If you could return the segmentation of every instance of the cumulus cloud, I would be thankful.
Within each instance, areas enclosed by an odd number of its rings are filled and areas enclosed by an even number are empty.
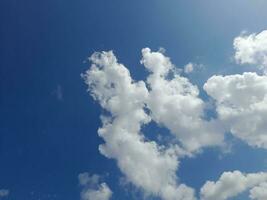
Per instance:
[[[261,76],[254,73],[248,73],[224,76],[213,76],[205,83],[204,88],[208,95],[214,99],[218,118],[207,120],[204,112],[208,105],[199,96],[198,86],[194,85],[186,78],[177,73],[170,59],[161,52],[153,52],[148,48],[143,48],[141,62],[150,74],[145,81],[137,81],[133,80],[128,69],[124,65],[119,63],[112,51],[94,53],[90,58],[92,65],[82,76],[92,97],[97,101],[106,112],[101,118],[102,126],[98,131],[99,136],[103,138],[105,144],[99,145],[99,151],[105,156],[116,160],[119,168],[125,176],[126,180],[142,190],[147,195],[157,196],[165,200],[196,200],[194,189],[180,183],[176,173],[179,167],[179,159],[185,155],[191,155],[208,146],[222,145],[224,141],[224,132],[229,131],[235,136],[253,146],[267,148],[267,138],[265,133],[267,116],[267,76]],[[263,200],[265,187],[263,183],[267,181],[267,173],[242,174],[238,171],[223,173],[217,182],[207,181],[201,189],[200,194],[202,200],[224,200],[236,196],[245,191],[250,189],[250,198]],[[142,127],[151,122],[152,120],[161,126],[167,127],[177,140],[168,145],[159,145],[154,141],[148,140],[142,132]],[[87,182],[85,177],[80,176],[80,182]],[[96,191],[104,190],[106,185],[102,185]]]
[[[151,52],[150,48],[146,48],[141,51],[143,56],[141,61],[151,74],[147,77],[147,82],[150,88],[147,100],[147,105],[151,112],[151,118],[159,124],[161,124],[166,127],[174,134],[185,149],[190,152],[196,151],[203,147],[208,146],[223,144],[223,130],[216,120],[204,121],[204,110],[206,105],[199,97],[199,89],[186,78],[175,73],[174,66],[171,62],[170,59],[159,52]],[[170,73],[172,73],[173,78],[169,78]]]
[[[243,34],[235,38],[233,43],[235,51],[235,59],[238,63],[243,64],[255,64],[257,65],[266,72],[267,68],[267,30],[265,30],[257,34],[255,33],[248,35]]]
[[[177,182],[176,172],[179,164],[176,149],[172,147],[159,146],[156,142],[147,140],[140,130],[142,126],[150,122],[151,118],[145,110],[147,102],[149,98],[149,92],[144,81],[135,82],[131,77],[127,68],[118,62],[112,51],[108,52],[94,53],[90,58],[92,65],[90,69],[82,76],[88,85],[90,93],[100,104],[105,110],[109,112],[109,116],[101,116],[103,125],[98,131],[99,136],[103,138],[105,143],[100,145],[99,149],[102,154],[109,158],[116,159],[119,167],[129,181],[149,195],[159,196],[163,199],[170,200],[191,200],[195,199],[193,189]],[[160,64],[155,66],[150,65],[154,72],[158,74],[163,74],[168,72],[169,63],[164,63],[164,65]]]
[[[253,187],[250,191],[250,198],[254,200],[266,200],[267,198],[267,182],[264,182],[262,183],[257,186]]]
[[[8,196],[9,194],[9,190],[7,189],[0,189],[0,199]]]
[[[201,200],[226,200],[229,198],[234,197],[247,190],[251,188],[252,188],[250,197],[255,199],[256,198],[257,200],[259,194],[260,195],[264,193],[259,192],[259,187],[254,187],[256,186],[267,180],[267,173],[260,172],[258,173],[243,174],[239,171],[234,171],[232,172],[225,172],[222,174],[217,182],[209,181],[207,181],[201,189]]]
[[[81,200],[108,200],[111,198],[112,194],[112,192],[108,186],[105,182],[100,183],[100,176],[95,174],[91,176],[90,177],[89,173],[85,172],[78,175],[80,185],[83,187],[81,194]]]
[[[255,73],[243,73],[245,74],[240,74],[224,76],[213,76],[205,83],[204,88],[207,93],[216,101],[216,108],[220,121],[237,137],[248,143],[249,145],[263,148],[267,148],[267,133],[266,135],[267,125],[266,123],[267,119],[267,76],[260,76]]]

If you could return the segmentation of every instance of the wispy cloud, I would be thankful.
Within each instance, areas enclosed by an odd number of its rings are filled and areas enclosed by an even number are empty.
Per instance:
[[[9,193],[10,193],[8,189],[0,189],[0,199],[6,197],[8,197]]]

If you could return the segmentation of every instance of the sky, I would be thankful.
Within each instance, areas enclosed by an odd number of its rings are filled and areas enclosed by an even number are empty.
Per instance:
[[[267,200],[267,136],[265,135],[267,115],[267,74],[267,2],[263,0],[201,0],[149,0],[143,1],[107,0],[55,0],[37,1],[1,0],[0,5],[0,156],[0,199],[21,200],[123,200],[127,199],[176,200],[245,200],[250,199]]]

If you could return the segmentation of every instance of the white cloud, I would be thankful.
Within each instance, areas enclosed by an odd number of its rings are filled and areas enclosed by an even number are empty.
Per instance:
[[[237,137],[248,143],[249,145],[258,147],[267,148],[267,136],[266,132],[267,128],[267,76],[260,76],[255,73],[245,73],[240,75],[218,76],[213,76],[205,83],[204,88],[209,95],[216,101],[217,110],[219,118],[224,125]]]
[[[195,200],[194,189],[180,183],[176,174],[179,166],[179,159],[181,155],[189,155],[207,146],[222,145],[224,141],[223,133],[229,130],[237,137],[245,141],[252,146],[267,148],[267,137],[265,133],[267,117],[267,76],[260,76],[255,73],[245,73],[240,75],[218,76],[211,77],[204,85],[204,90],[215,100],[218,119],[205,120],[205,110],[208,105],[199,96],[199,89],[186,78],[175,72],[175,68],[168,57],[164,56],[162,52],[152,52],[148,47],[142,50],[142,63],[150,73],[146,81],[134,81],[126,67],[119,63],[112,52],[95,53],[89,58],[93,65],[83,76],[91,96],[109,113],[101,117],[102,126],[98,131],[99,136],[106,142],[99,147],[100,152],[105,156],[116,160],[119,168],[125,176],[127,181],[144,191],[146,195],[154,195],[166,200]],[[207,181],[201,189],[201,200],[224,200],[236,196],[245,191],[250,189],[250,198],[262,200],[261,195],[265,189],[263,182],[267,181],[267,173],[259,173],[243,174],[238,171],[223,173],[217,182]],[[176,136],[179,144],[163,146],[147,139],[140,129],[152,120],[169,129],[172,134]],[[107,185],[103,182],[96,191],[104,190]],[[80,176],[80,183],[87,183],[87,177]],[[98,177],[91,177],[90,182],[100,182]]]
[[[85,172],[78,175],[80,185],[83,186],[83,189],[81,193],[81,200],[108,200],[111,198],[112,194],[112,192],[106,183],[102,182],[103,183],[98,183],[100,182],[100,178],[98,175],[94,175],[90,176],[89,174]]]
[[[147,141],[145,137],[141,132],[142,125],[147,124],[151,120],[149,115],[144,111],[145,105],[149,97],[149,93],[143,80],[138,82],[133,81],[127,68],[117,62],[116,58],[112,52],[103,52],[101,53],[94,53],[90,58],[92,66],[83,76],[91,94],[110,115],[101,118],[103,125],[98,131],[99,136],[103,138],[105,143],[99,147],[101,153],[107,157],[116,159],[119,167],[129,181],[139,188],[143,189],[145,193],[161,197],[166,200],[194,200],[194,190],[182,184],[177,183],[176,171],[178,167],[178,159],[176,149],[172,147],[159,146],[155,141]],[[161,74],[169,72],[165,67],[171,67],[166,60],[159,60],[156,62],[164,62],[155,65],[150,65],[156,73]]]
[[[190,62],[191,63],[186,64],[184,67],[184,72],[188,74],[194,71],[194,64]]]
[[[258,173],[243,174],[239,171],[235,171],[231,172],[224,172],[221,176],[217,182],[209,181],[207,181],[201,189],[201,199],[204,200],[225,200],[229,198],[234,197],[247,190],[253,187],[258,185],[263,182],[267,180],[267,173],[260,172]],[[252,194],[251,195],[252,198],[252,195],[256,195],[256,193]]]
[[[161,124],[168,128],[178,139],[186,150],[191,152],[196,151],[205,146],[218,145],[223,143],[223,131],[216,120],[208,121],[204,120],[204,110],[206,105],[199,97],[199,92],[198,87],[190,83],[188,79],[173,72],[174,67],[169,58],[158,52],[152,52],[148,47],[142,50],[143,57],[141,61],[151,73],[147,79],[150,90],[148,95],[147,102],[148,107],[151,111],[151,117],[159,124]],[[173,78],[168,78],[171,72],[173,74]]]
[[[267,182],[264,182],[255,187],[250,190],[250,198],[254,200],[266,200],[267,198]]]
[[[9,190],[7,189],[0,189],[0,199],[8,196],[9,194]]]
[[[190,62],[184,66],[183,69],[183,70],[185,74],[189,74],[194,72],[198,72],[204,69],[204,65],[203,64],[199,64]]]
[[[238,63],[243,64],[255,64],[257,65],[266,72],[267,66],[267,30],[265,30],[257,34],[255,33],[248,35],[241,35],[235,38],[233,43],[235,51],[235,59]]]

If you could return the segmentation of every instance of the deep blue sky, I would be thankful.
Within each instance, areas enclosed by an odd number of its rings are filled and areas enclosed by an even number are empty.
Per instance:
[[[232,44],[233,38],[245,29],[249,32],[259,32],[267,27],[267,2],[263,0],[144,0],[127,1],[123,0],[48,0],[44,1],[28,0],[1,0],[0,5],[0,46],[0,188],[8,188],[10,192],[9,200],[32,200],[43,199],[74,200],[79,198],[80,188],[78,184],[77,175],[82,172],[103,174],[114,193],[115,200],[134,198],[119,185],[120,173],[114,160],[109,160],[99,154],[97,145],[103,142],[97,135],[97,129],[100,125],[99,115],[102,111],[97,103],[93,101],[86,91],[86,86],[79,75],[89,67],[83,61],[95,51],[106,50],[113,50],[120,61],[129,68],[133,77],[138,80],[145,76],[145,70],[139,63],[141,56],[140,50],[144,47],[149,47],[154,50],[164,46],[167,54],[177,66],[182,66],[191,61],[206,65],[205,71],[190,76],[192,82],[201,84],[212,74],[220,73],[227,74],[241,71],[230,59],[233,53]],[[264,150],[253,150],[239,141],[235,141],[236,145],[232,154],[220,158],[218,149],[209,149],[195,159],[188,159],[184,161],[178,174],[185,183],[198,189],[207,179],[216,179],[223,171],[237,169],[250,172],[267,169]]]

